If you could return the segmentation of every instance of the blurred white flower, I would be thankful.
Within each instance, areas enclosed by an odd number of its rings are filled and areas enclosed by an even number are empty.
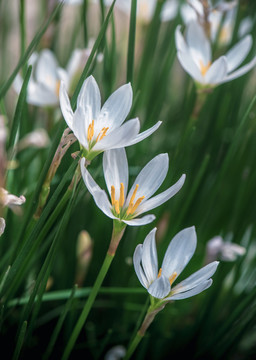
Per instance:
[[[176,29],[175,37],[177,50],[177,56],[182,66],[196,82],[204,86],[212,87],[235,79],[243,75],[252,69],[256,64],[256,56],[247,64],[237,69],[242,63],[247,56],[252,46],[252,36],[248,35],[241,40],[227,52],[227,54],[212,62],[212,54],[211,45],[209,39],[207,38],[203,29],[198,23],[193,21],[188,24],[186,31],[186,37],[184,38],[181,32],[181,28],[179,25]]]
[[[0,218],[0,236],[4,233],[5,227],[6,226],[5,219],[1,217]]]
[[[165,254],[161,268],[158,271],[158,263],[155,239],[156,227],[146,237],[143,244],[139,244],[136,248],[134,253],[133,260],[136,274],[143,287],[145,287],[151,296],[158,299],[162,299],[163,302],[174,300],[184,299],[198,294],[211,286],[212,282],[211,276],[215,273],[218,265],[217,260],[205,266],[172,288],[173,283],[183,270],[194,254],[196,247],[197,239],[194,227],[190,227],[179,232],[171,241]]]
[[[33,53],[29,59],[28,65],[32,65],[32,72],[27,89],[27,102],[33,105],[47,107],[59,105],[59,96],[60,82],[63,81],[69,92],[75,73],[81,69],[81,62],[85,64],[88,58],[88,50],[75,49],[72,54],[67,66],[66,70],[60,67],[59,66],[56,58],[53,52],[48,49],[44,49],[39,53]],[[19,73],[14,80],[14,88],[17,93],[19,93],[23,83],[23,79]]]
[[[59,2],[63,2],[64,4],[73,5],[78,5],[83,3],[83,0],[58,0]]]
[[[152,18],[157,4],[157,0],[137,0],[137,20],[148,23]],[[162,7],[161,13],[160,17],[163,22],[172,20],[176,17],[178,10],[179,4],[178,0],[166,0]],[[130,14],[132,0],[117,0],[115,6],[128,15]],[[105,5],[108,6],[112,4],[113,0],[104,0]],[[96,3],[100,0],[95,0]]]
[[[129,113],[131,108],[133,95],[131,85],[126,84],[117,89],[107,100],[101,109],[101,98],[99,88],[93,76],[89,76],[85,81],[80,91],[77,101],[77,107],[75,112],[73,113],[67,92],[65,88],[65,84],[61,81],[60,92],[60,105],[64,118],[78,140],[84,152],[84,156],[90,161],[97,155],[105,150],[129,146],[138,143],[153,133],[160,126],[161,122],[159,121],[151,128],[139,134],[140,128],[140,123],[138,118],[133,119],[122,124]]]
[[[20,140],[17,144],[17,150],[20,151],[26,148],[30,147],[43,148],[48,146],[50,141],[48,134],[45,129],[41,128],[39,128],[29,133]]]
[[[14,195],[9,193],[8,191],[1,187],[0,188],[0,206],[4,207],[6,206],[12,209],[15,213],[19,213],[19,211],[18,206],[22,205],[26,200],[24,196],[22,195],[18,197]]]
[[[219,260],[231,262],[236,260],[238,256],[242,256],[246,253],[246,249],[240,245],[225,241],[224,241],[222,237],[218,236],[216,236],[208,241],[207,243],[206,250],[206,261],[207,263],[211,261],[219,259]]]
[[[153,197],[152,196],[162,184],[167,174],[169,166],[169,159],[167,154],[161,154],[152,159],[141,171],[136,178],[134,183],[127,196],[129,172],[127,159],[125,150],[122,148],[104,152],[103,159],[103,168],[105,180],[111,200],[110,202],[105,191],[98,186],[88,171],[84,166],[85,162],[84,157],[81,161],[81,171],[84,182],[94,199],[97,206],[109,217],[129,225],[136,226],[144,225],[152,222],[156,217],[151,214],[138,219],[138,216],[159,206],[171,198],[180,190],[184,183],[185,179],[184,173],[179,180],[172,186],[163,192]]]
[[[122,345],[119,345],[115,346],[109,350],[108,351],[105,356],[104,359],[105,360],[118,360],[123,359],[126,353],[126,349]]]

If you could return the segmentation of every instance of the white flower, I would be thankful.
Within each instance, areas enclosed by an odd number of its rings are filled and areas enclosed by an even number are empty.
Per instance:
[[[123,359],[126,353],[126,349],[121,345],[117,345],[109,349],[104,358],[104,360],[119,360]]]
[[[58,0],[59,2],[63,2],[64,4],[73,5],[79,5],[83,3],[83,0]]]
[[[57,60],[53,52],[47,49],[43,49],[40,53],[33,53],[29,59],[28,65],[32,65],[32,72],[27,89],[27,103],[38,106],[55,106],[59,104],[59,96],[60,82],[63,80],[68,90],[69,90],[74,76],[81,62],[81,58],[84,58],[84,64],[87,60],[88,56],[86,50],[75,49],[71,56],[70,60],[67,65],[67,71],[59,66]],[[14,80],[14,88],[17,93],[19,93],[23,83],[23,79],[19,73]]]
[[[175,37],[177,50],[177,55],[180,62],[183,67],[196,82],[204,86],[210,86],[210,87],[233,80],[243,75],[253,68],[256,64],[256,56],[247,64],[237,69],[247,56],[252,46],[252,38],[249,34],[241,40],[224,55],[212,62],[212,54],[210,42],[206,36],[202,27],[196,22],[189,22],[186,33],[186,38],[184,38],[181,32],[181,28],[179,25],[176,29]]]
[[[185,175],[182,175],[180,179],[172,186],[163,192],[153,197],[152,196],[158,189],[161,185],[166,177],[169,165],[168,154],[161,154],[152,159],[141,171],[136,178],[134,183],[127,195],[128,187],[128,179],[129,175],[127,159],[125,150],[122,148],[104,152],[103,159],[103,165],[104,175],[107,187],[111,199],[110,201],[105,191],[98,186],[88,171],[84,166],[85,162],[84,157],[81,161],[81,171],[84,182],[94,199],[97,206],[109,217],[120,221],[126,224],[134,226],[144,225],[152,222],[156,217],[151,214],[138,219],[140,215],[161,205],[175,195],[181,188],[185,180]]]
[[[216,236],[208,241],[206,249],[207,253],[207,261],[211,261],[211,260],[219,258],[220,260],[225,261],[231,262],[236,260],[238,256],[242,256],[245,254],[246,250],[245,248],[237,244],[226,241],[224,241],[222,237],[218,236]]]
[[[117,89],[107,100],[101,109],[101,98],[99,88],[93,76],[89,76],[85,81],[82,87],[77,100],[77,107],[75,112],[73,113],[63,81],[60,87],[60,106],[64,117],[68,125],[80,143],[84,151],[84,155],[88,160],[92,160],[97,154],[109,149],[124,147],[136,144],[150,135],[160,126],[161,122],[159,121],[151,128],[139,134],[140,128],[140,123],[138,118],[123,123],[131,108],[132,102],[132,89],[130,84],[126,84]]]
[[[218,265],[217,261],[212,262],[190,276],[172,288],[172,284],[178,277],[190,260],[195,252],[197,240],[195,229],[194,227],[190,227],[179,232],[171,241],[165,254],[161,268],[158,271],[158,263],[155,239],[156,227],[146,237],[143,244],[139,244],[136,248],[134,253],[133,260],[136,273],[140,282],[153,297],[166,301],[184,299],[196,295],[200,293],[211,286],[212,282],[211,276],[215,273]]]
[[[148,22],[152,19],[157,4],[157,0],[137,0],[137,19],[144,22]],[[179,5],[177,0],[165,0],[167,1],[163,4],[160,17],[163,22],[171,20],[175,18],[177,14]],[[117,0],[115,6],[128,15],[130,14],[131,8],[131,0]],[[105,0],[104,2],[106,6],[112,5],[113,0]]]
[[[4,207],[6,206],[10,208],[15,212],[19,214],[20,213],[18,207],[19,206],[23,204],[26,200],[24,196],[22,194],[20,197],[14,196],[16,195],[11,194],[6,190],[4,188],[0,187],[0,206]]]
[[[20,151],[26,148],[30,147],[43,148],[48,146],[50,142],[50,140],[48,134],[45,129],[41,128],[38,128],[24,136],[17,144],[17,150]]]

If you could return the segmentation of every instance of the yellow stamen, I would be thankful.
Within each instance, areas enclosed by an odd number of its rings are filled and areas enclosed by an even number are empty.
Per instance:
[[[60,84],[61,83],[59,79],[57,82],[56,80],[56,84],[55,91],[57,96],[59,96]]]
[[[130,202],[126,212],[127,216],[128,215],[130,214],[134,205],[134,204]]]
[[[125,184],[121,183],[120,188],[120,193],[119,204],[121,208],[124,204],[124,185]]]
[[[169,278],[170,285],[172,285],[177,276],[177,272],[174,272]]]
[[[111,202],[114,207],[115,201],[115,188],[112,184],[111,189]]]
[[[119,204],[118,200],[115,200],[114,205],[116,213],[119,214],[120,212]]]
[[[106,132],[108,131],[109,127],[103,127],[101,131],[99,133],[96,139],[96,143],[97,142],[101,140],[106,136]]]
[[[88,127],[88,129],[87,138],[89,142],[91,141],[94,135],[94,120],[92,120],[92,122]]]
[[[133,214],[136,210],[142,201],[145,197],[146,196],[144,196],[140,197],[136,202],[135,205],[131,208],[130,213]]]
[[[162,272],[162,268],[160,268],[157,278],[159,278],[161,276]]]
[[[203,61],[201,59],[200,62],[200,70],[202,75],[205,76],[205,75],[210,67],[211,66],[211,62],[209,61],[207,65],[204,65]]]
[[[129,203],[129,205],[134,202],[135,197],[139,186],[137,183],[133,193]]]

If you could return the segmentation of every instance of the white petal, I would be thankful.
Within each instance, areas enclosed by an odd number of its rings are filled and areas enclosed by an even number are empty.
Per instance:
[[[205,76],[205,83],[208,84],[217,84],[221,83],[227,74],[228,67],[226,58],[224,57],[226,56],[223,56],[221,57],[215,61],[213,63],[208,70]]]
[[[109,217],[113,219],[117,218],[112,214],[111,209],[111,205],[107,196],[107,195],[104,190],[101,189],[96,183],[84,165],[85,164],[85,160],[83,157],[80,164],[81,172],[85,184],[88,189],[88,190],[92,195],[97,206]]]
[[[197,286],[201,283],[211,278],[211,277],[215,272],[219,263],[218,261],[215,261],[209,264],[208,264],[193,274],[173,288],[172,291],[175,293],[185,292]]]
[[[168,0],[170,1],[166,1],[163,6],[161,12],[160,17],[163,22],[171,20],[175,18],[177,14],[178,8],[178,2],[175,0]]]
[[[4,233],[5,227],[6,226],[5,219],[1,217],[0,218],[0,236]]]
[[[133,119],[126,122],[121,126],[115,129],[108,134],[101,140],[96,143],[96,144],[93,148],[93,150],[98,151],[103,151],[108,149],[112,149],[124,147],[130,144],[132,141],[137,135],[139,131],[140,125],[139,120],[137,119]]]
[[[205,33],[202,27],[196,22],[193,21],[188,24],[187,28],[186,37],[186,41],[190,52],[193,58],[195,63],[197,63],[199,67],[200,65],[200,61],[202,61],[204,65],[207,65],[210,61],[211,63],[211,46],[209,41],[205,34]]]
[[[80,106],[84,108],[85,112],[88,112],[88,118],[92,120],[96,120],[100,112],[101,102],[101,100],[99,88],[96,81],[92,75],[85,80],[83,85],[78,96],[77,103],[77,107],[81,107]]]
[[[175,41],[177,50],[182,52],[186,52],[188,51],[188,47],[185,40],[183,35],[181,31],[181,25],[179,25],[176,27],[175,34]]]
[[[103,106],[100,113],[98,121],[104,123],[103,126],[109,126],[113,129],[117,128],[123,123],[127,116],[130,111],[132,103],[132,95],[133,97],[132,89],[130,83],[122,86],[115,91],[107,100]]]
[[[130,220],[121,220],[128,225],[133,226],[139,226],[146,225],[150,223],[155,220],[155,216],[151,214],[150,214],[141,218],[137,218]]]
[[[115,188],[115,198],[119,201],[120,193],[120,186],[122,182],[124,185],[124,196],[126,197],[127,190],[128,186],[128,180],[129,174],[127,158],[126,153],[124,148],[119,149],[108,150],[103,153],[103,165],[104,175],[107,187],[111,196],[111,186],[113,185]]]
[[[169,159],[168,154],[160,154],[151,160],[141,171],[136,178],[134,183],[127,197],[126,206],[128,206],[132,195],[137,184],[139,185],[135,199],[135,200],[144,195],[146,199],[156,192],[161,185],[165,178],[168,171],[169,163]]]
[[[63,81],[61,81],[59,95],[60,103],[60,107],[64,118],[68,126],[72,131],[73,129],[73,119],[74,115],[73,111],[71,107],[70,101],[66,90],[65,85]]]
[[[168,247],[163,260],[162,267],[162,274],[169,278],[175,271],[177,273],[177,277],[182,271],[190,260],[194,253],[196,248],[197,239],[195,229],[194,227],[184,229],[177,234],[175,236],[171,241]]]
[[[143,243],[143,248],[141,262],[142,260],[142,266],[146,277],[149,284],[150,284],[157,278],[158,270],[158,263],[156,247],[155,238],[156,228],[154,228],[146,237]]]
[[[89,147],[88,146],[87,137],[88,124],[89,120],[87,116],[88,116],[88,113],[85,113],[84,109],[80,107],[79,106],[75,112],[73,119],[73,130],[74,134],[78,140],[81,145],[85,148]]]
[[[222,82],[222,83],[230,81],[235,79],[245,74],[251,70],[256,64],[256,57],[254,57],[249,63],[241,67],[241,68],[226,76]]]
[[[143,140],[149,136],[153,133],[158,129],[162,122],[163,121],[158,121],[154,126],[137,135],[134,139],[132,139],[128,142],[126,146],[130,146],[135,144]]]
[[[178,50],[177,56],[179,60],[180,63],[184,69],[193,79],[202,84],[204,83],[204,77],[203,77],[199,68],[188,51],[187,52],[179,51]]]
[[[141,266],[142,250],[143,247],[142,244],[138,244],[134,252],[133,259],[134,268],[137,276],[143,287],[148,288],[149,284],[147,280],[143,270]]]
[[[50,50],[46,49],[45,49],[40,52],[40,53],[38,57],[35,72],[35,78],[37,82],[42,84],[49,89],[49,88],[54,92],[56,88],[56,84],[58,80],[57,71],[58,64],[54,55]]]
[[[178,293],[180,292],[174,293],[169,297],[164,300],[178,300],[188,298],[196,295],[200,293],[208,288],[212,285],[212,279],[209,279],[197,286],[186,292],[184,292]]]
[[[179,180],[172,186],[165,191],[161,193],[142,203],[138,208],[136,212],[137,215],[151,210],[159,206],[170,199],[172,197],[180,190],[184,183],[185,179],[185,174],[183,174]]]
[[[240,42],[230,49],[226,55],[228,66],[228,71],[229,73],[235,69],[241,64],[248,54],[252,46],[252,36],[248,34],[245,38],[240,41]]]
[[[164,276],[161,276],[155,280],[149,287],[148,290],[149,294],[156,298],[161,299],[168,295],[171,289],[169,279]]]

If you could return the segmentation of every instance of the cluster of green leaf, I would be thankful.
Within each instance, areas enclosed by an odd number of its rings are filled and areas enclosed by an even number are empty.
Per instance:
[[[60,4],[49,10],[43,1],[39,3],[41,25],[30,43],[27,39],[27,1],[19,0],[19,8],[14,1],[0,1],[0,111],[5,117],[8,134],[6,149],[8,163],[5,186],[11,194],[24,194],[26,199],[21,216],[6,208],[0,210],[6,221],[6,229],[0,239],[0,315],[1,347],[7,358],[18,359],[33,355],[41,359],[60,358],[99,271],[111,238],[112,222],[97,207],[82,180],[69,187],[78,163],[71,155],[80,149],[77,141],[68,149],[52,181],[48,199],[39,218],[34,216],[44,181],[66,125],[59,109],[41,109],[26,104],[26,90],[32,68],[27,66],[27,61],[32,52],[44,47],[49,29],[53,32],[49,45],[64,66],[74,47],[87,48],[90,36],[95,38],[94,46],[74,91],[71,101],[74,110],[79,91],[86,77],[93,74],[101,87],[103,101],[122,83],[131,82],[134,95],[133,105],[129,118],[139,116],[142,130],[151,127],[158,119],[163,122],[158,131],[142,142],[126,149],[131,175],[135,177],[143,166],[157,154],[167,152],[170,159],[170,167],[163,189],[176,181],[183,172],[187,175],[184,186],[176,196],[153,212],[157,218],[153,224],[127,228],[103,285],[72,352],[73,358],[103,359],[107,351],[117,344],[127,347],[140,325],[146,310],[148,295],[137,279],[132,264],[132,256],[135,248],[155,225],[158,229],[157,246],[161,259],[173,235],[186,227],[195,225],[198,238],[198,246],[194,257],[184,271],[184,277],[204,265],[207,241],[217,234],[245,247],[247,253],[233,262],[221,261],[210,289],[193,298],[171,303],[158,315],[134,355],[134,359],[163,359],[187,356],[197,359],[249,359],[255,357],[256,281],[256,232],[255,225],[256,203],[254,199],[256,187],[255,155],[256,151],[256,113],[255,70],[234,81],[219,86],[205,96],[195,117],[195,110],[200,100],[192,79],[183,70],[177,61],[174,34],[176,26],[183,23],[179,15],[170,22],[160,24],[159,15],[164,1],[158,1],[154,16],[148,24],[141,24],[135,21],[136,11],[133,5],[129,22],[112,6],[106,9],[101,0],[98,8],[87,1],[75,12],[69,42],[62,38],[63,14],[66,5]],[[88,265],[82,284],[76,285],[78,265],[77,250],[78,235],[85,229],[93,240]],[[51,140],[49,146],[43,149],[31,147],[19,152],[14,151],[17,141],[37,127],[45,127]],[[20,48],[16,66],[9,68],[9,58],[12,53],[9,23],[18,25],[16,35]],[[235,30],[241,19],[255,12],[255,3],[245,0],[240,2]],[[101,154],[93,162],[89,170],[104,189]],[[23,72],[24,83],[19,97],[13,92],[12,83],[19,70]],[[103,63],[96,62],[96,55],[103,52]],[[232,44],[239,40],[234,30]],[[255,23],[251,34],[256,31]],[[256,47],[254,38],[253,53]]]

